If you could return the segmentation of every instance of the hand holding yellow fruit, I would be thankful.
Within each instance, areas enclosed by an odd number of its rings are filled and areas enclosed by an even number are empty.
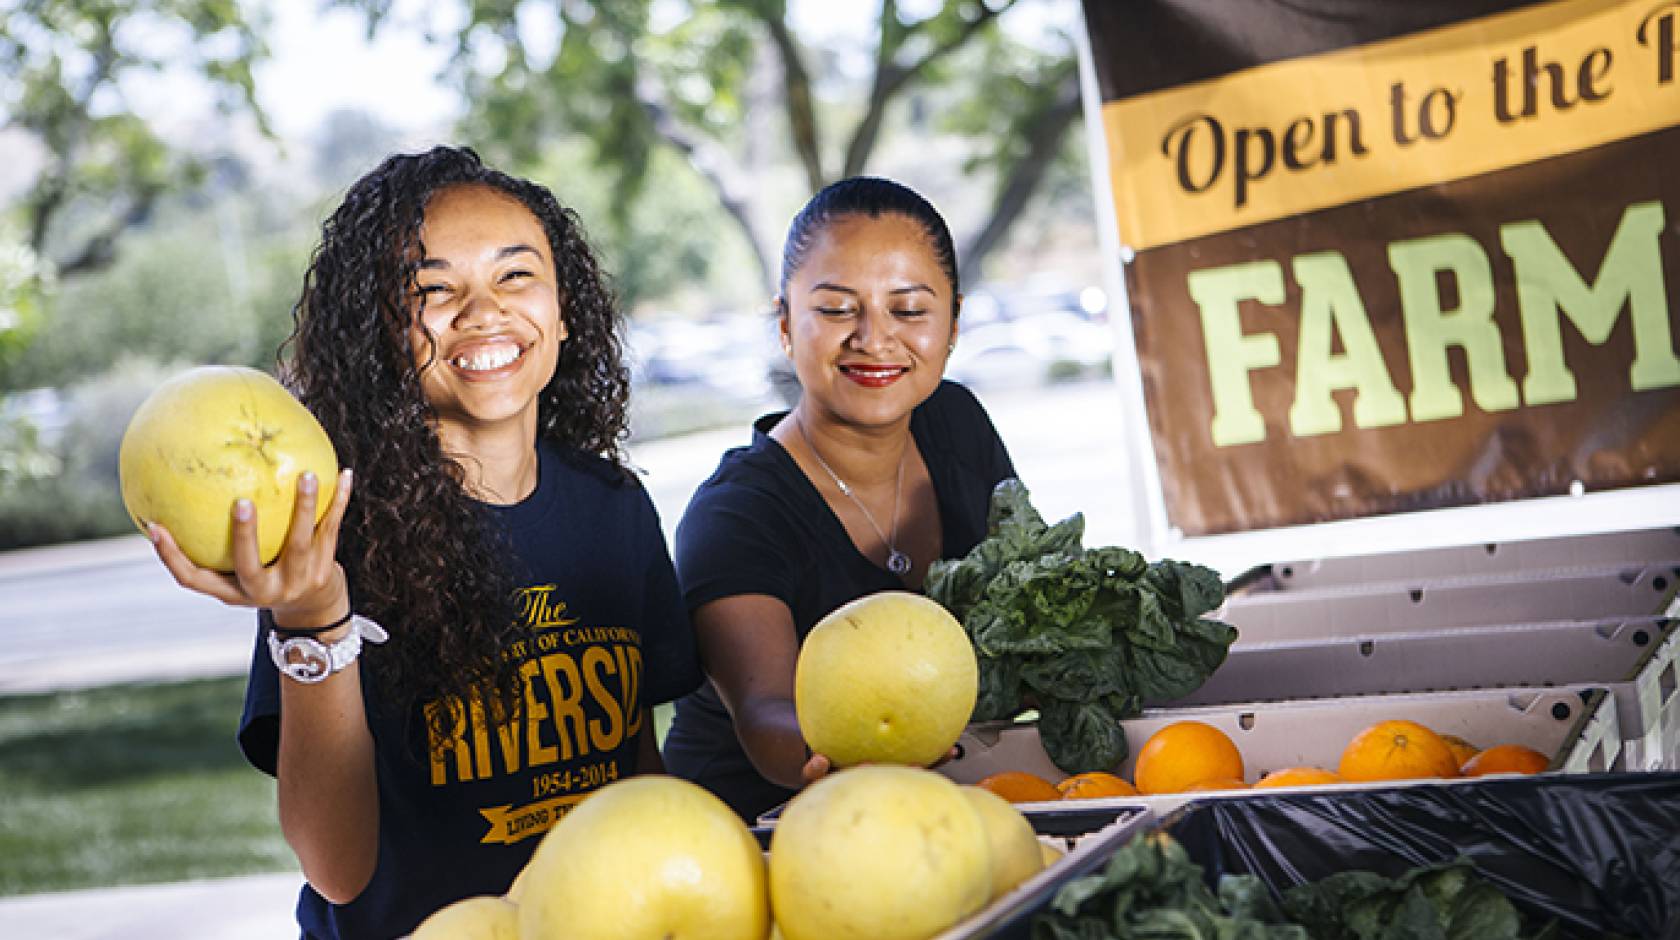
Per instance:
[[[230,573],[234,567],[231,513],[236,499],[250,500],[256,516],[260,562],[266,565],[278,555],[290,525],[298,477],[307,470],[319,481],[313,521],[318,523],[332,504],[339,467],[333,445],[316,419],[271,376],[250,368],[209,366],[188,370],[163,383],[141,404],[126,428],[118,456],[124,506],[143,532],[150,522],[163,526],[186,557],[199,567]]]

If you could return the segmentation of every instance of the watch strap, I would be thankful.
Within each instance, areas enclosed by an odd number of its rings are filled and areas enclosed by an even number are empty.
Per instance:
[[[320,682],[354,662],[360,655],[364,642],[381,643],[388,639],[388,634],[379,624],[359,614],[348,617],[351,628],[342,638],[328,645],[310,635],[284,636],[285,632],[271,628],[267,634],[267,643],[273,662],[280,673],[300,683],[311,684]]]

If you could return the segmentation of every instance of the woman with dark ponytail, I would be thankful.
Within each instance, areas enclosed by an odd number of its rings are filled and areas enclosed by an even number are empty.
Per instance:
[[[793,703],[794,667],[802,639],[823,616],[850,600],[881,590],[919,590],[933,560],[965,556],[984,535],[992,488],[1015,473],[1009,455],[981,405],[968,390],[942,378],[956,341],[961,297],[953,242],[943,218],[925,198],[893,180],[858,176],[820,191],[791,222],[785,245],[776,309],[782,343],[800,383],[800,397],[792,410],[758,419],[750,446],[729,451],[692,499],[677,530],[677,567],[709,683],[680,701],[664,752],[669,769],[710,787],[748,821],[792,796],[796,788],[828,771],[827,759],[806,751]]]
[[[310,525],[320,481],[302,477],[286,547],[269,567],[257,561],[254,511],[246,500],[233,507],[236,569],[230,576],[194,567],[160,526],[150,532],[160,558],[183,587],[259,611],[259,632],[239,740],[250,762],[277,777],[281,827],[307,878],[297,910],[306,938],[392,937],[408,933],[429,913],[461,897],[505,892],[545,831],[586,793],[622,776],[661,770],[649,709],[693,689],[700,680],[693,640],[654,507],[623,461],[628,379],[622,360],[621,318],[576,217],[543,186],[487,168],[470,149],[439,147],[425,153],[393,156],[355,183],[325,225],[303,285],[283,378],[326,429],[345,469],[321,524]]]

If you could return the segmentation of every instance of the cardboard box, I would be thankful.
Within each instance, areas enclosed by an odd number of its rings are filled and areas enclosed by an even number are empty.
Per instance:
[[[1614,698],[1600,685],[1573,685],[1550,688],[1487,689],[1380,695],[1148,710],[1139,718],[1123,721],[1130,753],[1116,773],[1133,780],[1135,755],[1154,732],[1181,719],[1202,721],[1225,732],[1243,753],[1246,782],[1253,783],[1270,770],[1296,766],[1336,767],[1347,743],[1361,730],[1384,719],[1408,719],[1483,747],[1501,743],[1522,744],[1552,756],[1551,770],[1569,773],[1608,771],[1617,767],[1623,745]],[[1054,782],[1067,775],[1044,753],[1035,724],[998,722],[972,725],[958,741],[960,756],[939,768],[958,783],[973,783],[1003,770],[1026,770]],[[1147,806],[1160,814],[1204,793],[1153,796],[1092,802]],[[1022,804],[1028,811],[1046,808],[1053,804]],[[1241,796],[1250,790],[1226,791],[1227,796]],[[1419,781],[1428,785],[1444,785],[1452,781]]]
[[[1601,683],[1614,698],[1624,750],[1623,765],[1628,770],[1680,769],[1680,692],[1676,678],[1680,663],[1680,622],[1665,616],[1533,623],[1426,631],[1374,632],[1342,638],[1266,643],[1237,642],[1223,665],[1193,694],[1160,706],[1169,708],[1370,694]]]

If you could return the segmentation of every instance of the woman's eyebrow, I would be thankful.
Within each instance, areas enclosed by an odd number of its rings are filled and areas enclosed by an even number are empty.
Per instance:
[[[526,244],[520,243],[502,247],[496,251],[496,260],[502,260],[523,253],[529,253],[541,257],[541,253],[535,248]],[[427,257],[421,261],[419,267],[423,269],[446,269],[452,267],[445,258]]]
[[[916,293],[925,293],[936,296],[938,292],[926,284],[916,283],[888,290],[889,295],[904,295]],[[853,295],[858,293],[855,289],[841,285],[828,282],[824,282],[813,285],[810,289],[811,294],[822,291],[838,292]]]

